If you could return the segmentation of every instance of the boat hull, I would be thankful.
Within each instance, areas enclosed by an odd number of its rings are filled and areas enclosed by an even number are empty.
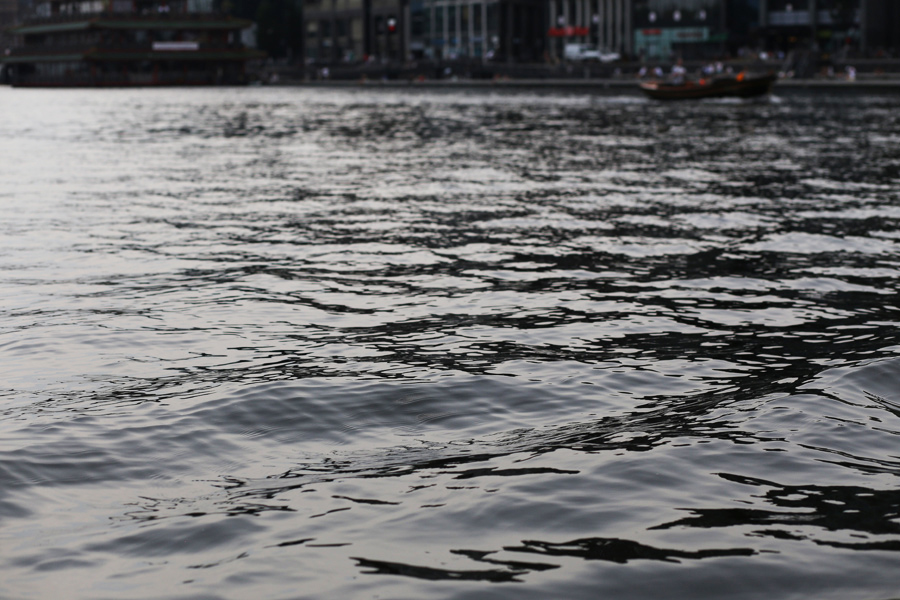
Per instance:
[[[680,84],[648,82],[641,84],[641,89],[651,98],[661,100],[678,100],[731,97],[746,98],[755,97],[769,94],[777,78],[774,74],[755,77],[716,79],[706,82],[702,81],[698,82],[690,81]]]

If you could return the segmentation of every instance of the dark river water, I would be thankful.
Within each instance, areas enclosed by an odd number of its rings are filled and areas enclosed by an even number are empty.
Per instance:
[[[900,97],[777,96],[769,101],[668,104],[637,98],[582,94],[279,89],[3,90],[0,100],[0,599],[455,599],[890,599],[900,594]]]

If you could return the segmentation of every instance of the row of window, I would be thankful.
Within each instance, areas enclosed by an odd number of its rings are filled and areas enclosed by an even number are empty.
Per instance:
[[[214,8],[214,0],[140,0],[74,0],[70,1],[50,1],[36,2],[34,6],[34,14],[39,17],[50,17],[56,15],[86,15],[97,14],[109,11],[116,13],[140,13],[158,14],[173,12],[204,13],[212,12]]]
[[[93,30],[86,31],[64,32],[41,35],[28,35],[25,39],[25,45],[29,47],[38,46],[70,46],[95,44],[122,45],[139,45],[159,41],[194,41],[204,44],[209,44],[222,46],[232,44],[239,40],[239,35],[233,32],[224,31],[156,30],[117,30],[113,31]]]
[[[483,36],[484,30],[497,31],[499,11],[496,3],[474,3],[467,5],[459,5],[450,4],[442,6],[420,8],[411,13],[410,36],[431,39],[458,38],[469,37],[470,32],[473,36]],[[323,40],[331,38],[344,38],[361,39],[363,34],[362,17],[322,19],[306,21],[307,37]],[[394,34],[399,31],[397,16],[378,16],[373,17],[374,34]]]

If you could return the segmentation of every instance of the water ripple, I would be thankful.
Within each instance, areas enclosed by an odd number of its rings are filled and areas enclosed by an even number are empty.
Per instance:
[[[761,103],[711,102],[698,106],[578,94],[252,88],[206,90],[4,90],[0,99],[13,118],[0,125],[0,153],[7,176],[0,198],[0,488],[0,596],[14,600],[52,596],[62,576],[73,599],[238,596],[446,598],[655,598],[672,591],[689,598],[792,596],[886,598],[897,593],[896,554],[900,550],[898,336],[898,126],[894,97],[784,97]]]

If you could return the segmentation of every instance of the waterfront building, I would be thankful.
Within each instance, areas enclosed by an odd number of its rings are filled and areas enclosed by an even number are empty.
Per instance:
[[[469,58],[493,60],[518,59],[522,62],[534,62],[534,55],[541,52],[542,37],[536,29],[526,34],[520,31],[519,40],[527,39],[528,52],[531,56],[522,56],[522,48],[517,44],[502,45],[501,41],[510,20],[515,13],[529,17],[533,22],[537,16],[533,3],[516,3],[497,0],[483,0],[476,2],[469,0],[424,0],[418,3],[416,20],[422,23],[414,38],[414,51],[425,58],[438,59],[465,59]]]
[[[892,56],[900,55],[900,3],[895,0],[758,0],[760,25],[765,31],[770,44],[784,48],[805,48],[830,52],[839,52],[846,49],[867,56],[883,55]]]
[[[261,52],[245,47],[240,32],[251,25],[250,21],[231,18],[214,10],[213,0],[42,0],[34,3],[31,15],[9,31],[16,36],[18,43],[7,51],[3,61],[12,84],[22,86],[95,86],[201,84],[232,84],[245,82],[246,61],[263,57]]]
[[[393,63],[419,59],[535,63],[563,59],[565,44],[587,43],[605,50],[627,54],[631,52],[632,0],[308,0],[304,7],[305,52],[308,61],[321,64],[351,63],[366,60]]]
[[[863,0],[860,10],[860,16],[862,23],[860,44],[863,52],[868,56],[900,58],[900,3],[896,0]]]
[[[541,29],[547,19],[541,20],[541,8],[546,3],[538,0],[308,0],[304,7],[306,55],[308,61],[320,64],[350,63],[367,61],[395,63],[418,59],[449,60],[509,58],[521,62],[530,62],[540,57],[544,35]]]
[[[631,24],[632,0],[492,0],[479,3],[466,0],[425,0],[428,19],[426,46],[431,45],[431,54],[443,57],[464,56],[477,58],[481,57],[500,62],[555,62],[565,57],[565,46],[571,44],[585,44],[610,52],[617,52],[623,55],[631,53]]]
[[[726,22],[728,3],[723,0],[635,0],[634,13],[634,52],[644,60],[705,59],[719,58],[725,54],[728,37]]]
[[[12,45],[12,37],[6,33],[6,29],[14,25],[18,18],[19,4],[19,0],[0,0],[0,48],[6,49]]]
[[[760,0],[760,25],[764,33],[764,43],[766,47],[787,52],[793,50],[820,52],[837,52],[849,48],[858,48],[860,41],[860,0]]]
[[[368,60],[390,62],[401,62],[407,59],[410,53],[411,13],[409,0],[307,0],[303,8],[305,55],[308,62],[320,64],[355,63]]]
[[[551,21],[546,0],[483,0],[479,2],[468,0],[423,0],[423,22],[421,44],[424,56],[442,59],[477,59],[501,62],[536,63],[545,60],[547,53],[547,39]]]
[[[577,44],[619,54],[625,59],[652,61],[705,60],[749,56],[783,57],[793,51],[817,51],[835,56],[852,51],[900,48],[900,0],[307,0],[303,8],[306,59],[319,64],[356,63],[366,60],[393,64],[421,60],[485,61],[523,63],[554,63],[566,59],[566,47]]]
[[[548,31],[550,54],[554,59],[563,56],[563,48],[570,43],[585,43],[607,52],[614,52],[624,56],[632,55],[633,48],[632,22],[635,4],[632,0],[549,0],[549,18],[551,26]]]

